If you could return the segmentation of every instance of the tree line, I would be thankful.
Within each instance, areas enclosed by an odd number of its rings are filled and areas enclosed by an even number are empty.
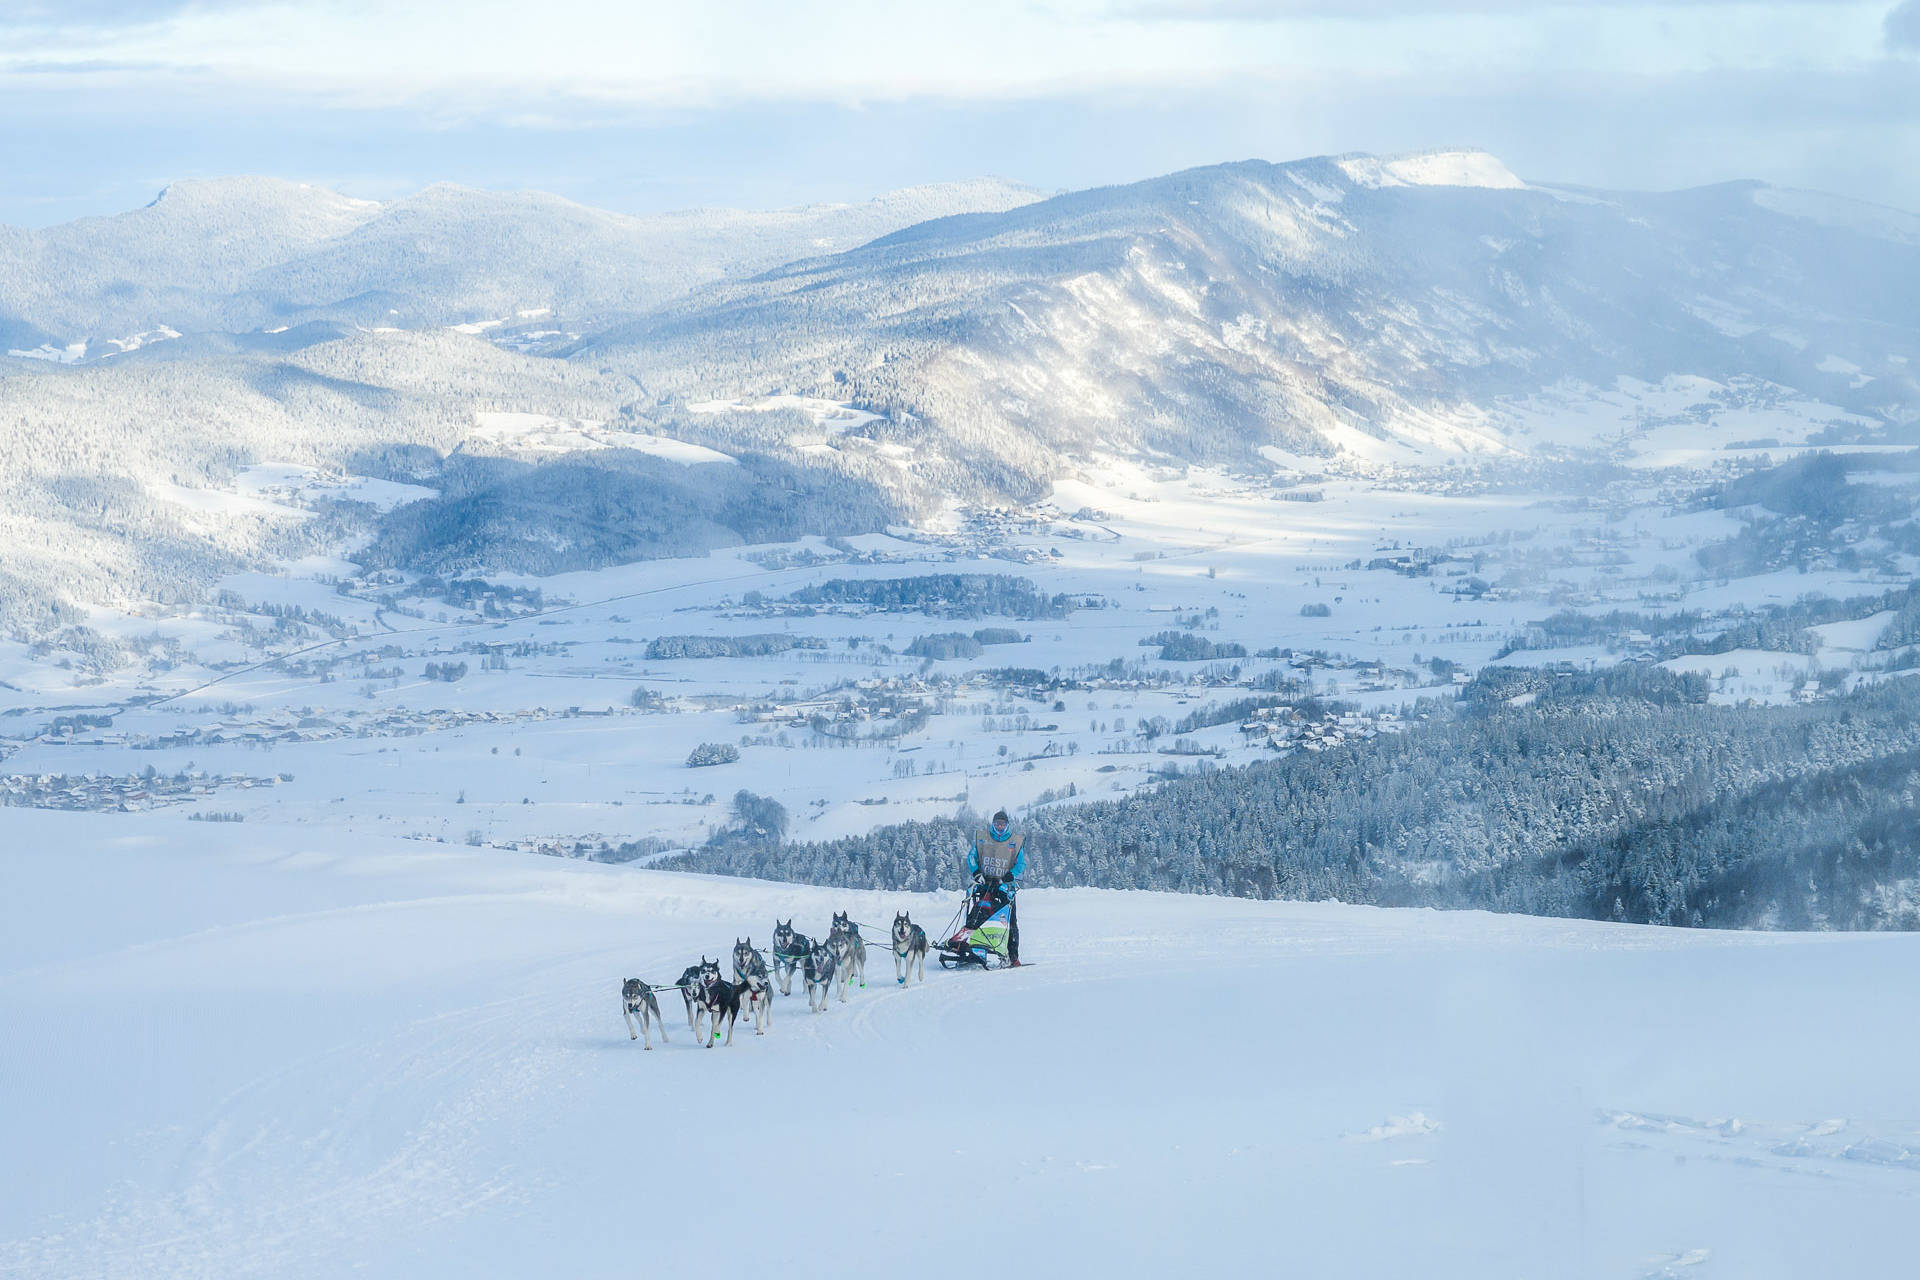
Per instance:
[[[1920,848],[1914,796],[1920,793],[1920,683],[1898,678],[1808,705],[1710,706],[1701,681],[1630,663],[1586,674],[1489,669],[1454,701],[1427,700],[1406,732],[1234,769],[1203,769],[1126,798],[1032,811],[1031,883],[1504,911],[1696,926],[1920,928]],[[958,887],[970,818],[966,815],[817,843],[721,840],[667,864],[683,869],[834,885],[918,891]]]

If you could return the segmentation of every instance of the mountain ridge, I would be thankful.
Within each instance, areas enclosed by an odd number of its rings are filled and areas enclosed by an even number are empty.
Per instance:
[[[754,271],[831,246],[845,247],[931,215],[1018,204],[1038,194],[1002,179],[982,179],[901,189],[867,201],[766,211],[710,209],[637,216],[599,209],[539,191],[494,191],[440,182],[386,203],[362,200],[311,184],[244,176],[172,182],[141,208],[35,230],[0,226],[0,350],[53,349],[167,327],[182,332],[238,333],[317,320],[412,327],[514,317],[518,310],[564,310],[578,323],[645,310],[701,282]]]
[[[1054,197],[1010,210],[914,225],[842,254],[787,263],[750,280],[707,285],[633,322],[581,341],[568,354],[623,369],[664,395],[831,394],[898,421],[938,422],[946,435],[981,438],[1002,457],[1020,456],[1035,480],[1058,454],[1080,455],[1099,441],[1193,457],[1242,457],[1263,445],[1392,461],[1499,449],[1483,427],[1493,402],[1571,380],[1606,387],[1618,376],[1760,376],[1896,423],[1920,404],[1909,361],[1920,354],[1920,329],[1902,298],[1920,283],[1920,257],[1900,240],[1776,212],[1753,198],[1762,188],[1724,185],[1672,193],[1590,193],[1524,184],[1483,152],[1439,152],[1409,158],[1321,157],[1279,164],[1239,161]],[[1869,374],[1853,386],[1829,376],[1835,355]]]
[[[338,516],[388,567],[544,573],[684,549],[691,518],[657,516],[707,507],[701,545],[794,534],[845,535],[1044,499],[1116,459],[1163,469],[1192,463],[1291,484],[1324,474],[1415,475],[1439,485],[1456,462],[1640,466],[1628,436],[1658,427],[1687,468],[1711,467],[1784,431],[1796,445],[1913,443],[1920,418],[1920,253],[1897,218],[1743,183],[1669,193],[1587,192],[1525,184],[1483,152],[1236,162],[1037,200],[1003,188],[913,190],[848,211],[662,215],[669,232],[650,247],[619,236],[632,220],[537,193],[475,193],[445,184],[371,212],[322,190],[271,181],[177,184],[134,225],[171,226],[202,205],[231,212],[236,194],[320,235],[319,250],[245,273],[245,288],[212,300],[248,324],[194,331],[186,325],[40,353],[80,361],[1,360],[0,524],[16,533],[0,615],[52,625],[68,600],[148,598],[308,544],[274,521],[185,516],[164,494],[220,486],[256,463],[326,465],[440,491],[414,510]],[[740,460],[722,477],[664,469],[661,439]],[[223,251],[212,240],[167,247],[169,270]],[[481,414],[548,426],[488,435]],[[1017,199],[1009,208],[952,210],[972,198]],[[640,312],[634,280],[666,298]]]

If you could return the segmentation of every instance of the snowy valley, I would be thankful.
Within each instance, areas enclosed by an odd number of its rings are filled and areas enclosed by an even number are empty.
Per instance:
[[[32,232],[0,229],[0,783],[0,989],[18,1153],[0,1176],[0,1272],[30,1276],[597,1275],[660,1265],[745,1272],[861,1254],[916,1272],[982,1264],[973,1208],[993,1186],[1015,1270],[1141,1274],[1219,1265],[1321,1276],[1747,1277],[1900,1274],[1920,1143],[1907,1069],[1920,901],[1920,313],[1920,218],[1748,182],[1660,195],[1534,185],[1478,151],[1225,165],[1053,197],[1000,181],[917,188],[860,205],[628,218],[537,195],[439,187],[383,204],[266,180],[176,184],[147,210]],[[971,828],[1002,806],[1033,834],[1026,969],[897,986],[877,949],[867,988],[818,1016],[783,998],[770,1034],[697,1051],[668,993],[669,1045],[645,1051],[621,1033],[619,980],[661,981],[784,918],[948,921]],[[979,1042],[1022,1046],[995,1077],[968,1050]]]
[[[335,548],[217,577],[196,604],[90,608],[84,623],[0,647],[0,795],[36,807],[149,812],[158,824],[218,820],[620,862],[720,846],[702,867],[801,873],[765,858],[767,841],[824,842],[1006,807],[1032,818],[1252,764],[1339,758],[1364,777],[1375,741],[1433,742],[1443,727],[1537,715],[1523,671],[1565,688],[1616,668],[1671,682],[1644,696],[1696,702],[1733,725],[1862,714],[1873,736],[1702,789],[1649,758],[1624,764],[1657,812],[1687,809],[1810,771],[1904,760],[1902,691],[1920,639],[1909,528],[1919,475],[1906,451],[1873,444],[1811,451],[1808,437],[1856,421],[1837,408],[1765,392],[1680,380],[1657,386],[1624,382],[1582,410],[1613,415],[1615,461],[1553,467],[1496,463],[1361,472],[1278,453],[1245,470],[1110,456],[1089,461],[1028,507],[951,508],[921,526],[770,542],[550,574],[374,567]],[[391,517],[432,507],[432,487],[294,464],[255,464],[222,488],[176,489],[166,500],[187,519],[307,528],[343,508]],[[691,479],[746,470],[717,449],[590,421],[478,414],[468,442],[558,453],[566,467],[616,451]],[[1353,887],[1233,872],[1192,881],[1233,893],[1352,896]],[[1899,863],[1869,874],[1878,924],[1905,923],[1916,908]],[[1056,857],[1042,882],[1178,887],[1175,872],[1115,881]],[[855,882],[928,889],[954,871],[915,857],[913,873],[860,871]],[[1634,909],[1623,918],[1714,922],[1699,900]],[[741,792],[772,800],[786,817],[777,830],[742,818]],[[1263,842],[1212,854],[1283,866],[1288,854]],[[1611,811],[1587,836],[1624,832],[1645,814]],[[1498,863],[1522,855],[1486,827],[1484,854]],[[1711,447],[1718,438],[1775,441],[1757,453]],[[1382,866],[1422,863],[1412,836]],[[1515,424],[1553,419],[1537,406],[1514,406]]]

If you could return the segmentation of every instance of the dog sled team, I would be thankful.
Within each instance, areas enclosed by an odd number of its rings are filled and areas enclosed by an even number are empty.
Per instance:
[[[770,955],[754,947],[750,938],[737,938],[732,953],[733,979],[726,979],[717,958],[689,966],[672,985],[654,986],[638,978],[626,978],[621,993],[623,1015],[632,1039],[643,1039],[649,1051],[654,1027],[668,1043],[657,992],[678,989],[694,1041],[710,1048],[719,1042],[730,1045],[735,1024],[744,1012],[759,1036],[770,1028],[774,989],[788,997],[798,976],[812,1013],[824,1012],[833,998],[844,1004],[849,984],[866,985],[868,942],[848,913],[835,913],[825,938],[816,940],[794,930],[792,919],[776,923]],[[1025,837],[1001,810],[987,829],[976,833],[965,862],[973,881],[952,929],[938,945],[906,912],[896,913],[888,934],[899,986],[922,980],[928,952],[937,952],[943,967],[1016,967],[1020,965],[1016,899],[1018,881],[1026,869]]]
[[[657,992],[677,989],[682,997],[688,1026],[697,1044],[731,1043],[734,1027],[743,1014],[751,1020],[756,1035],[764,1035],[771,1023],[774,990],[790,997],[795,976],[801,977],[811,1012],[824,1012],[833,998],[845,1003],[849,984],[865,985],[868,944],[848,914],[836,912],[826,938],[817,941],[794,930],[791,919],[776,924],[770,966],[766,955],[747,938],[736,939],[732,953],[733,979],[725,978],[719,960],[706,958],[687,968],[671,986],[655,987],[638,978],[626,979],[622,987],[622,1011],[632,1039],[644,1039],[647,1050],[656,1024],[664,1043],[669,1042]],[[902,914],[896,920],[895,932],[904,938],[895,942],[897,980],[905,986],[916,948],[924,956],[925,932]]]

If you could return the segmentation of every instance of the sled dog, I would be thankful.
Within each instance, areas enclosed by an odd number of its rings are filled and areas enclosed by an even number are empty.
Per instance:
[[[833,958],[833,986],[840,1002],[845,1003],[847,996],[847,988],[853,963],[852,956],[853,946],[844,932],[831,932],[824,945]]]
[[[687,967],[679,977],[677,984],[682,994],[690,1032],[695,1029],[695,1006],[697,989],[701,983],[703,963]]]
[[[891,930],[892,949],[895,957],[897,983],[902,986],[909,985],[909,978],[915,973],[916,964],[920,981],[924,982],[924,965],[928,947],[927,935],[922,927],[911,922],[908,913],[896,913]]]
[[[735,984],[737,999],[744,1002],[746,1013],[753,1019],[756,1035],[763,1035],[770,1024],[773,990],[772,981],[764,966],[756,971],[749,971],[741,982]]]
[[[771,1011],[772,981],[765,959],[751,944],[751,938],[736,941],[733,954],[735,985],[739,990],[747,1012],[754,1019],[756,1035],[763,1035],[770,1022]]]
[[[764,977],[768,974],[767,964],[760,952],[751,945],[751,938],[736,940],[732,956],[734,972],[736,982],[744,981],[749,975],[757,973]]]
[[[846,946],[839,960],[845,969],[843,984],[857,980],[860,987],[864,990],[867,947],[856,923],[852,922],[848,913],[834,913],[830,935],[845,938]]]
[[[741,992],[746,984],[732,984],[721,975],[718,961],[706,962],[703,957],[700,983],[695,993],[695,1039],[710,1048],[720,1041],[723,1022],[726,1029],[726,1043],[730,1046],[733,1027],[739,1013]],[[702,1041],[699,1023],[703,1018],[708,1020],[710,1035]]]
[[[651,1024],[658,1023],[665,1044],[667,1040],[664,1022],[655,994],[647,983],[637,978],[629,978],[623,982],[622,993],[623,1016],[629,1027],[631,1039],[646,1035],[645,1049],[651,1050]],[[634,1029],[637,1016],[638,1030]]]
[[[833,949],[824,944],[815,942],[812,946],[804,965],[804,982],[811,1012],[824,1012],[835,980],[836,958]]]
[[[789,920],[776,923],[773,945],[773,966],[783,996],[790,996],[793,977],[806,961],[813,947],[812,940],[805,935],[795,932]]]

